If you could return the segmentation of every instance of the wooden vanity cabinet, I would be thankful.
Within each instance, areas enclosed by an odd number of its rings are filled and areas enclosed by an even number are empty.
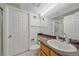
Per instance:
[[[40,55],[43,56],[58,56],[58,54],[57,54],[52,50],[42,43],[40,43]]]
[[[50,54],[49,50],[45,45],[41,43],[40,45],[40,49],[42,53],[43,53],[47,56],[51,55]]]
[[[47,56],[42,52],[44,51],[40,51],[40,56]]]
[[[59,55],[52,50],[50,50],[50,56],[57,56]]]

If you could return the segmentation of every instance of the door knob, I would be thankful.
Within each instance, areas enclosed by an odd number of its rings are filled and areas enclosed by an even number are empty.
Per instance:
[[[12,36],[13,35],[9,35],[8,38],[11,38]]]

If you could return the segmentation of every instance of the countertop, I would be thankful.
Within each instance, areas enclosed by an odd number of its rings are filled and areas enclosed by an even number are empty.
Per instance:
[[[47,40],[53,39],[57,39],[55,38],[57,37],[48,35],[42,34],[38,34],[38,37],[41,39],[39,41],[45,45],[52,50],[54,50],[58,55],[63,56],[79,56],[79,49],[76,50],[78,51],[72,52],[66,52],[60,51],[54,48],[53,48],[47,44]],[[75,46],[75,45],[74,44],[74,46]]]

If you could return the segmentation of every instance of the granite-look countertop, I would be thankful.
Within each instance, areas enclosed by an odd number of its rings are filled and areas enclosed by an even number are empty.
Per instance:
[[[59,54],[60,56],[79,56],[79,49],[77,49],[77,51],[74,52],[63,52],[63,51],[60,51],[52,47],[47,44],[47,40],[53,39],[53,38],[50,38],[50,36],[48,38],[47,35],[46,36],[45,35],[40,35],[39,38],[42,38],[39,41],[47,46],[47,47],[56,52],[57,54]],[[55,38],[54,39],[55,39]]]

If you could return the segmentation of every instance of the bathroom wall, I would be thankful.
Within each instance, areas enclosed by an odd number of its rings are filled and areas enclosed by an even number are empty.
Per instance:
[[[30,27],[30,33],[29,31],[30,35],[30,45],[33,45],[37,39],[37,33],[41,32],[40,31],[40,24],[39,15],[38,15],[34,13],[29,12],[31,13],[29,15],[29,19],[30,23],[29,21]],[[33,39],[35,40],[32,40]]]
[[[30,13],[30,18],[29,16],[30,24],[30,45],[33,45],[34,44],[33,41],[37,41],[37,35],[38,33],[42,33],[50,35],[52,35],[52,28],[51,30],[52,26],[51,23],[52,25],[52,23],[50,18],[43,17],[40,18],[38,14]],[[44,18],[44,20],[42,19]],[[33,39],[35,40],[32,40]]]
[[[49,35],[53,35],[52,31],[53,33],[53,23],[51,18],[47,18],[47,26],[43,27],[41,27],[41,33],[48,34]]]
[[[72,38],[76,40],[79,40],[79,11],[76,12],[70,15],[64,17],[64,31],[68,37]]]

